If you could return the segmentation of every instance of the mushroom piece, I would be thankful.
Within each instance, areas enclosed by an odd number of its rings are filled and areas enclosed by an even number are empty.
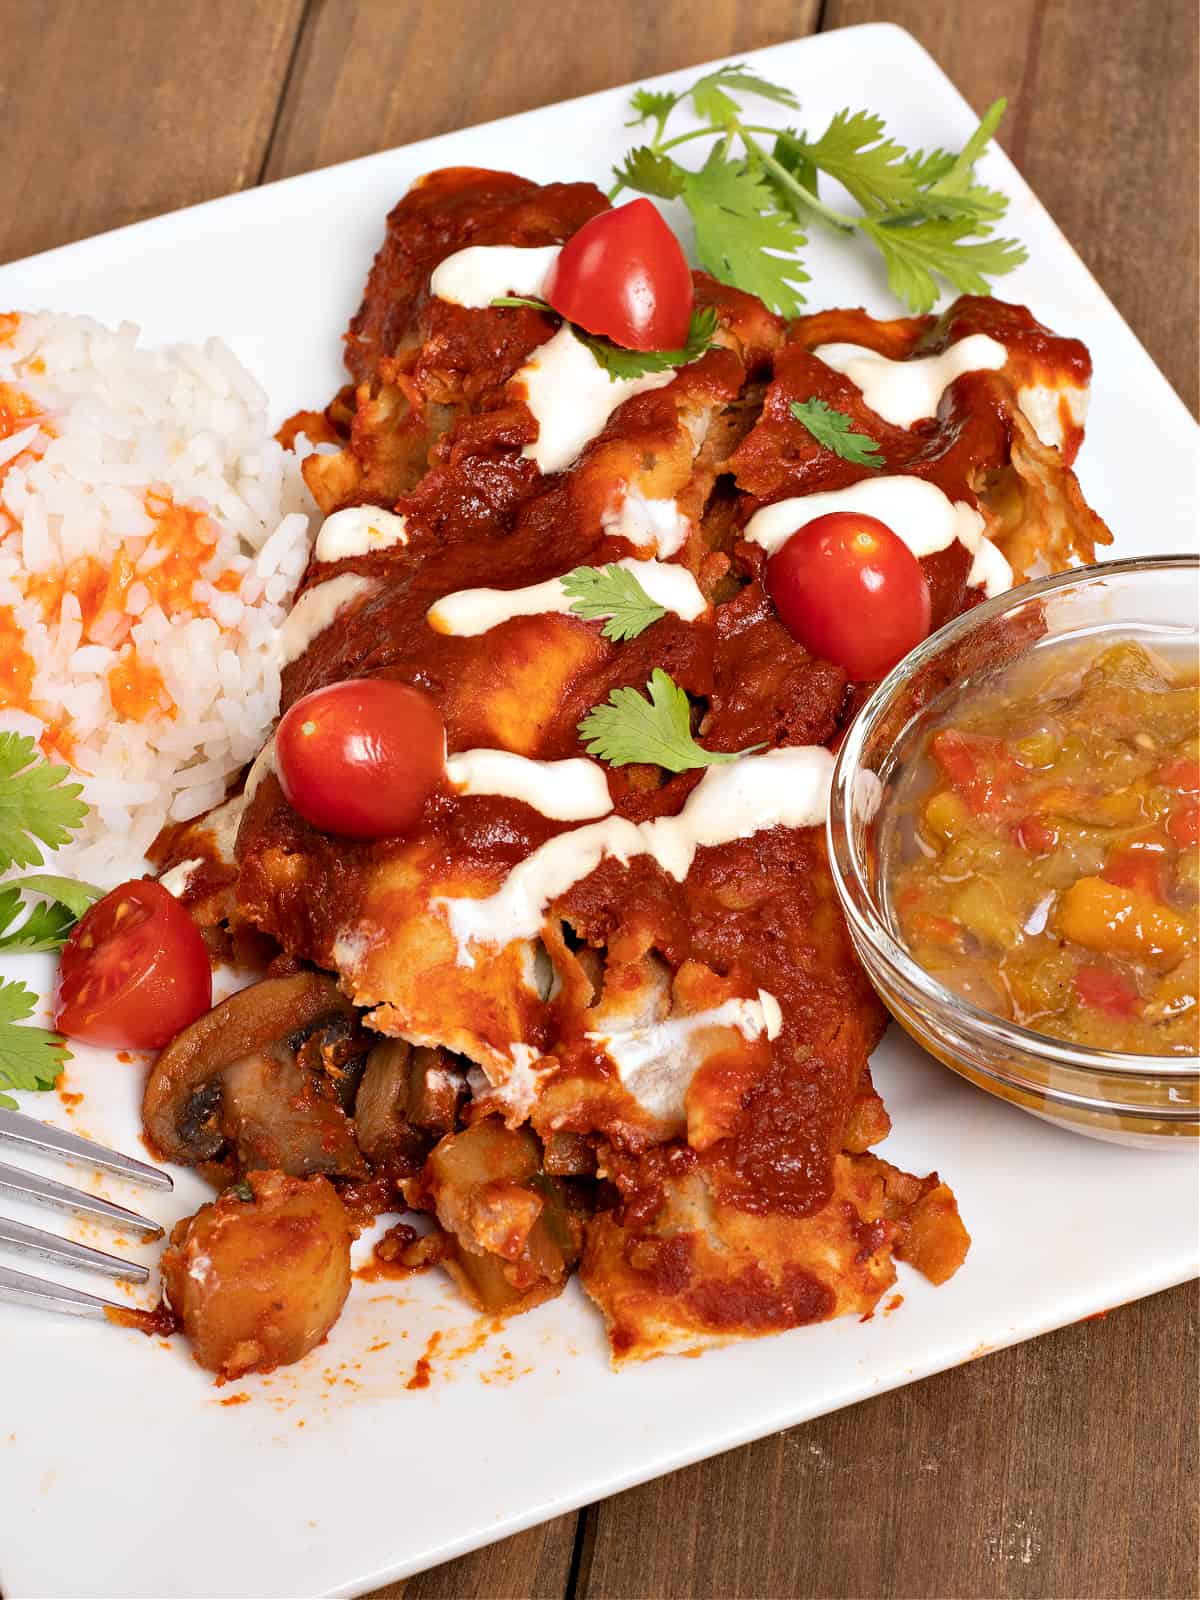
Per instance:
[[[459,1106],[468,1093],[465,1074],[455,1066],[455,1058],[440,1047],[413,1046],[402,1039],[388,1037],[372,1045],[358,1089],[354,1113],[355,1132],[359,1148],[374,1166],[389,1163],[413,1171],[424,1161],[435,1136],[455,1131]]]
[[[366,1044],[359,1039],[356,1012],[329,975],[307,972],[287,977],[266,979],[238,992],[184,1030],[162,1051],[148,1077],[143,1100],[144,1127],[153,1150],[165,1159],[200,1167],[213,1182],[226,1183],[231,1173],[273,1167],[298,1178],[313,1173],[350,1177],[366,1175],[366,1167],[340,1100]]]
[[[349,1291],[351,1232],[345,1211],[335,1189],[321,1176],[301,1180],[276,1172],[256,1172],[175,1226],[161,1265],[168,1299],[192,1345],[195,1361],[227,1379],[297,1361],[322,1341],[339,1314]]]

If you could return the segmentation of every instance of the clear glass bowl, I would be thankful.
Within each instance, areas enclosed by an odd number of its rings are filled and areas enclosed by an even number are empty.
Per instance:
[[[889,1010],[928,1052],[979,1087],[1034,1114],[1080,1133],[1125,1145],[1183,1149],[1200,1133],[1200,1058],[1127,1054],[1071,1044],[994,1016],[948,990],[917,965],[893,933],[880,901],[874,817],[922,727],[967,686],[1047,644],[1112,634],[1179,651],[1197,647],[1199,555],[1175,555],[1082,567],[1008,591],[950,622],[906,657],[874,691],[843,740],[835,768],[828,824],[829,851],[838,892],[857,953]]]

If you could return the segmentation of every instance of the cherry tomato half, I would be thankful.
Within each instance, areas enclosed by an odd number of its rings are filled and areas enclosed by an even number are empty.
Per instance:
[[[445,766],[445,729],[439,709],[427,695],[412,686],[384,679],[352,679],[319,689],[297,701],[280,721],[276,737],[276,768],[286,798],[299,814],[322,831],[360,839],[373,839],[405,832],[414,824]]]
[[[92,905],[72,929],[62,954],[55,1007],[55,1027],[69,1038],[112,1048],[159,1049],[212,1006],[211,965],[203,940],[189,914],[162,885],[152,880],[131,880]]]
[[[784,625],[810,652],[842,666],[852,681],[879,679],[929,633],[931,610],[929,590],[918,560],[890,528],[874,517],[837,511],[814,519],[794,533],[769,561],[765,582]]]
[[[678,240],[650,200],[638,199],[592,218],[565,243],[547,278],[543,295],[556,312],[594,334],[604,335],[622,347],[639,350],[675,350],[686,344],[694,296],[692,274]]]

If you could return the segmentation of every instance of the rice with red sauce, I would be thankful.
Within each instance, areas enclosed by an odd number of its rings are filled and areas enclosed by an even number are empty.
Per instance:
[[[279,709],[278,632],[307,559],[312,505],[295,457],[271,436],[264,392],[221,340],[154,350],[138,345],[138,328],[126,323],[113,332],[88,318],[47,313],[0,314],[0,728],[34,735],[47,755],[75,768],[92,809],[85,829],[55,863],[105,885],[144,869],[144,853],[165,822],[191,819],[221,801],[231,777],[256,754]]]

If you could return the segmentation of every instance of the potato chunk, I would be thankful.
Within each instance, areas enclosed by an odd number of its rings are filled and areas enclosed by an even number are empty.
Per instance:
[[[341,1311],[350,1286],[350,1228],[335,1188],[321,1175],[300,1180],[275,1171],[257,1171],[175,1227],[161,1263],[166,1294],[192,1344],[195,1361],[226,1379],[298,1361],[323,1339]]]

